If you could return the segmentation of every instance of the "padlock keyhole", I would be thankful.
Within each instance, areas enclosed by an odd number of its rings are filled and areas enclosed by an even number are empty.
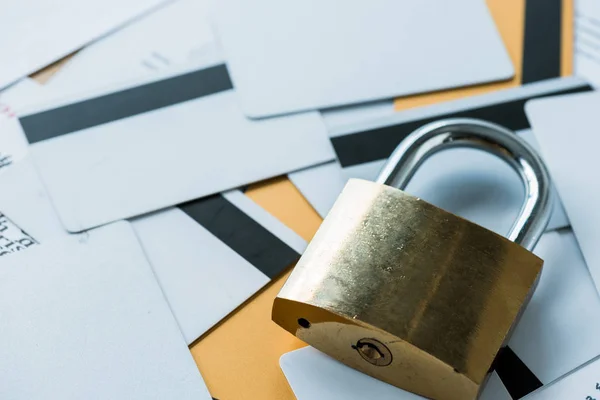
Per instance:
[[[380,359],[385,357],[384,356],[374,345],[373,345],[369,343],[366,343],[361,345],[357,348],[359,352],[361,352],[363,356],[375,362]]]

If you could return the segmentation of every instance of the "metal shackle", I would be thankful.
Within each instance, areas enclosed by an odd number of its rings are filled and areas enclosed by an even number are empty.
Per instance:
[[[508,239],[531,251],[535,246],[543,233],[550,219],[552,208],[552,200],[551,181],[545,164],[534,149],[514,132],[499,125],[481,120],[466,119],[446,119],[427,124],[408,135],[396,148],[381,171],[376,182],[404,190],[419,166],[432,155],[442,150],[460,147],[476,148],[492,154],[506,161],[520,176],[525,188],[525,198],[519,214],[507,236]]]

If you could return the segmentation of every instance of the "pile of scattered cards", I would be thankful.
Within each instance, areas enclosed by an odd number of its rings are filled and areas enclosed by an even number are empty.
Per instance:
[[[530,32],[543,25],[561,24],[560,1],[528,1],[523,65],[517,73],[486,3],[479,0],[436,1],[380,0],[341,3],[328,0],[309,0],[293,3],[270,0],[201,0],[59,1],[25,0],[1,6],[0,25],[0,47],[0,121],[0,397],[4,399],[212,399],[187,347],[297,261],[307,243],[243,193],[248,184],[286,174],[321,216],[325,217],[349,177],[373,179],[390,153],[405,136],[428,122],[450,117],[481,118],[511,128],[540,150],[550,169],[558,193],[552,219],[535,252],[546,261],[540,284],[507,346],[499,353],[482,400],[565,398],[574,393],[582,399],[600,396],[600,384],[589,385],[599,367],[596,361],[559,380],[600,354],[596,328],[600,330],[600,254],[594,241],[600,231],[600,191],[595,183],[595,131],[600,96],[589,82],[599,73],[595,39],[578,37],[577,55],[582,61],[583,77],[560,77],[560,30],[537,39],[551,41],[550,62],[538,54]],[[486,154],[465,148],[436,155],[419,170],[406,191],[504,235],[521,207],[522,187],[510,167]],[[309,347],[282,356],[281,367],[298,399],[415,399],[420,398],[350,369]],[[513,79],[521,79],[522,86],[394,112],[393,98]],[[42,85],[25,76],[83,47]],[[600,26],[600,9],[588,3],[578,14],[578,30],[585,33]]]

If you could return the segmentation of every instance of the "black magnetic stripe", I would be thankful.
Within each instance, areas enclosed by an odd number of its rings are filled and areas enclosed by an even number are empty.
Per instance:
[[[523,397],[543,386],[542,382],[536,376],[514,352],[510,347],[505,347],[500,350],[497,356],[492,367],[497,373],[513,400],[521,399]]]
[[[24,116],[19,119],[26,136],[30,144],[136,115],[228,90],[233,88],[226,66],[222,64],[130,88],[33,114]]]
[[[522,83],[524,84],[561,76],[562,18],[562,0],[526,0],[525,11],[525,27],[522,68]]]
[[[473,118],[482,119],[502,125],[513,130],[526,129],[530,127],[524,109],[525,103],[532,99],[555,95],[575,93],[593,90],[588,84],[573,88],[549,92],[521,99],[450,113],[414,120],[398,124],[330,138],[342,168],[387,158],[395,148],[405,137],[418,128],[428,123],[445,118]]]
[[[183,211],[251,264],[271,279],[278,275],[298,260],[300,255],[293,249],[226,199],[221,195],[216,195],[190,202],[177,206]]]

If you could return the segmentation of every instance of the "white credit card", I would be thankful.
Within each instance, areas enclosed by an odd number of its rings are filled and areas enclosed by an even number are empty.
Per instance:
[[[165,0],[129,0],[125,2],[117,0],[90,0],[86,1],[68,0],[60,0],[49,2],[42,0],[22,0],[11,2],[3,2],[0,17],[0,37],[4,38],[0,43],[0,54],[4,61],[0,65],[0,89],[52,63],[110,32],[117,29],[139,16],[166,2]]]
[[[510,78],[514,75],[513,66],[486,4],[478,0],[419,2],[407,0],[346,1],[343,8],[337,1],[307,0],[290,4],[274,0],[261,0],[250,2],[242,0],[226,0],[215,3],[214,17],[216,32],[222,47],[245,114],[251,117],[260,117],[353,104]]]
[[[238,190],[197,200],[131,220],[132,225],[148,258],[153,270],[186,340],[190,344],[269,282],[295,263],[307,244],[292,231]],[[7,170],[0,178],[0,190],[7,195],[0,196],[0,208],[15,225],[26,233],[20,246],[27,246],[27,239],[43,244],[58,237],[69,236],[60,223],[31,162],[26,158]],[[19,235],[15,233],[11,235],[14,243]],[[3,242],[0,235],[0,251]]]
[[[542,388],[535,392],[524,398],[524,400],[546,400],[565,399],[588,400],[595,400],[600,399],[600,358],[595,358],[569,374],[559,379],[546,387]]]
[[[33,237],[15,224],[3,214],[0,211],[0,256],[4,256],[25,250],[30,247],[39,243]]]
[[[24,157],[27,153],[28,145],[17,118],[17,113],[24,107],[29,104],[37,102],[43,99],[44,92],[39,84],[28,78],[26,78],[0,93],[0,173],[8,166]]]
[[[389,400],[426,400],[425,398],[398,388],[378,380],[351,368],[324,354],[311,347],[306,347],[283,355],[280,360],[280,366],[295,395],[298,400],[364,400],[368,399]],[[513,400],[507,392],[496,374],[492,373],[480,400]]]
[[[325,218],[333,206],[339,195],[342,191],[348,179],[337,161],[331,162],[297,171],[287,175],[292,182],[322,218]]]
[[[125,222],[119,222],[84,234],[52,241],[12,256],[0,258],[0,340],[7,345],[0,347],[0,372],[2,376],[0,398],[16,400],[61,399],[69,400],[88,399],[211,399],[208,391],[156,281],[143,251],[130,225]]]
[[[478,118],[497,123],[515,131],[537,147],[524,111],[524,104],[528,99],[560,93],[569,93],[593,90],[587,83],[578,78],[563,78],[534,83],[520,87],[399,112],[383,117],[342,126],[330,130],[331,141],[339,162],[299,172],[307,177],[292,175],[292,180],[299,184],[299,189],[322,215],[326,214],[348,178],[361,178],[373,181],[391,153],[404,138],[416,129],[428,123],[439,119],[460,117]],[[489,154],[474,149],[452,149],[434,155],[420,167],[408,186],[406,191],[448,211],[475,222],[500,234],[507,234],[520,209],[523,199],[523,185],[515,171],[501,160]],[[558,198],[548,230],[568,226],[568,222]]]
[[[209,54],[215,51],[214,38],[208,20],[208,12],[211,0],[177,0],[168,4],[85,48],[69,60],[45,85],[46,89],[53,93],[64,93],[79,92],[84,88],[100,87],[114,82],[127,80],[169,69],[175,65],[201,61]]]
[[[600,289],[600,250],[598,244],[598,238],[600,234],[600,219],[597,211],[600,200],[600,189],[597,184],[597,173],[600,163],[595,150],[600,143],[599,137],[596,133],[599,122],[598,110],[600,105],[600,93],[587,93],[539,100],[528,103],[526,109],[537,139],[563,203],[571,224],[596,285]]]
[[[298,400],[310,400],[314,399],[327,400],[360,400],[367,399],[390,400],[419,400],[424,398],[397,388],[344,365],[311,347],[306,347],[283,355],[280,360],[280,365],[295,395]]]
[[[67,230],[77,232],[117,220],[136,216],[331,160],[334,156],[320,115],[314,112],[258,121],[248,120],[239,110],[236,97],[225,64],[218,63],[157,76],[152,79],[55,102],[21,115],[19,120],[30,145],[30,152],[55,207]]]
[[[28,144],[24,137],[20,124],[16,118],[9,116],[0,116],[0,173],[15,162],[23,158],[27,153]]]
[[[338,129],[368,120],[372,120],[389,116],[395,114],[394,103],[393,99],[369,103],[365,103],[357,105],[333,108],[320,111],[324,122],[329,131]]]
[[[500,382],[495,382],[494,375],[484,390],[481,400],[502,400],[519,399],[552,382],[600,354],[600,343],[597,339],[597,333],[600,329],[600,300],[573,235],[570,229],[545,233],[534,251],[545,261],[539,284],[515,329],[506,347],[501,350],[492,367]],[[321,370],[301,363],[295,369],[295,374],[302,377],[291,377],[289,370],[296,364],[294,353],[289,353],[284,371],[299,399],[358,399],[355,393],[376,393],[381,390],[381,382],[374,380],[363,380],[360,390],[355,387],[359,374],[341,370],[351,369],[339,363],[330,364],[330,369],[337,370],[341,377],[335,380]],[[305,357],[310,358],[316,363],[319,356],[306,350]],[[308,382],[310,377],[310,386],[294,384],[293,379]],[[406,393],[396,398],[414,399]],[[322,391],[310,394],[313,389]],[[387,387],[386,392],[392,391]]]
[[[32,103],[39,103],[43,98],[42,86],[34,80],[30,78],[24,78],[19,81],[10,87],[0,92],[0,118],[5,117],[16,117],[18,111]]]

